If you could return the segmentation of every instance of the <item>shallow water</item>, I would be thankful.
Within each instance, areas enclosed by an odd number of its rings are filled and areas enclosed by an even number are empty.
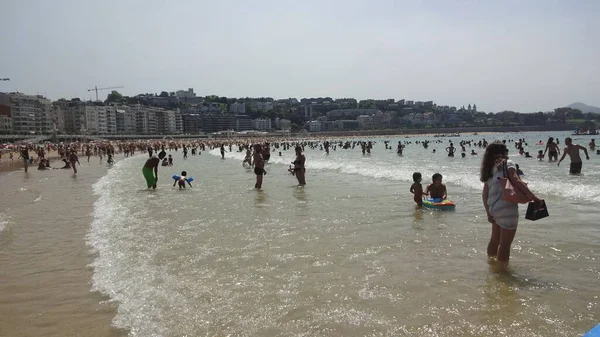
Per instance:
[[[300,189],[286,168],[293,159],[292,150],[272,154],[262,191],[253,190],[254,173],[241,165],[244,153],[232,152],[222,161],[217,149],[183,160],[181,152],[173,152],[175,167],[159,169],[159,189],[147,191],[140,171],[146,156],[121,160],[92,187],[96,198],[91,225],[81,224],[87,233],[84,243],[80,235],[73,238],[79,246],[87,243],[92,255],[80,256],[80,260],[92,259],[91,292],[86,300],[101,301],[99,292],[111,299],[100,307],[115,314],[111,324],[132,336],[512,336],[580,336],[600,320],[598,284],[600,280],[600,233],[595,202],[600,201],[600,157],[590,153],[592,160],[584,161],[583,176],[572,177],[565,173],[569,164],[556,168],[555,164],[515,156],[533,190],[546,200],[551,217],[535,222],[525,220],[523,210],[508,272],[500,272],[487,263],[485,251],[490,231],[480,198],[482,184],[478,180],[480,157],[449,158],[441,153],[447,144],[430,146],[427,151],[414,144],[408,145],[402,158],[385,148],[380,138],[370,156],[362,156],[359,149],[332,151],[330,155],[307,148],[307,186]],[[442,172],[450,197],[459,204],[453,213],[415,209],[409,189],[415,170],[422,172],[426,184],[433,173]],[[170,176],[183,170],[195,178],[194,187],[181,191],[173,187]],[[533,156],[535,140],[548,138],[548,134],[527,134]],[[521,134],[485,136],[488,140],[503,137],[517,139]],[[5,244],[6,228],[0,235],[0,250]],[[7,229],[19,226],[19,220],[11,219]],[[38,266],[21,266],[22,272],[35,270]],[[44,195],[34,206],[50,202]],[[25,190],[29,195],[32,203],[39,195]],[[413,141],[419,138],[391,140],[394,149],[398,140]],[[73,198],[91,192],[82,189]],[[484,136],[469,136],[462,139],[477,139]]]

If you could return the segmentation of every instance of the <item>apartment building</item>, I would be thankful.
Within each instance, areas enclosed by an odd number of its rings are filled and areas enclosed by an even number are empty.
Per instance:
[[[47,134],[53,132],[54,128],[54,123],[52,106],[50,101],[42,96],[38,95],[28,95],[16,93],[1,94],[3,95],[2,101],[5,106],[3,109],[5,111],[2,120],[3,128],[7,128],[10,124],[13,133]],[[10,104],[10,108],[5,107]]]

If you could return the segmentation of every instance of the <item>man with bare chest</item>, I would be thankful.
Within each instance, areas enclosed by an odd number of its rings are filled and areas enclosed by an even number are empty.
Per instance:
[[[574,144],[572,143],[572,139],[568,136],[565,140],[566,147],[565,148],[563,154],[561,158],[558,162],[557,166],[559,166],[566,156],[568,154],[571,160],[569,174],[580,174],[582,167],[582,160],[579,153],[580,150],[583,150],[585,154],[587,160],[589,160],[589,156],[586,148],[580,145]]]

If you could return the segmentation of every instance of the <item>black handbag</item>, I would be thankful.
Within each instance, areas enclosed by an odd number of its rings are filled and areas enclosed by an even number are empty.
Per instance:
[[[525,218],[532,221],[535,221],[549,216],[549,214],[544,200],[541,200],[541,202],[529,202]]]

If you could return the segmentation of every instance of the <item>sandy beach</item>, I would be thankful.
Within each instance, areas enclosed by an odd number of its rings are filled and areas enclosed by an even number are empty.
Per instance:
[[[0,312],[0,336],[20,337],[39,336],[87,336],[110,337],[127,336],[126,332],[111,327],[111,321],[116,313],[116,305],[105,302],[110,298],[90,290],[90,280],[94,271],[88,266],[94,260],[85,241],[93,209],[94,198],[91,185],[106,172],[107,167],[103,165],[82,163],[83,168],[77,176],[66,170],[53,170],[37,171],[37,165],[31,166],[28,173],[22,172],[22,163],[7,164],[3,155],[0,176],[2,186],[0,208],[7,210],[0,221],[2,229],[0,233]],[[59,162],[57,153],[49,153],[55,164]]]

